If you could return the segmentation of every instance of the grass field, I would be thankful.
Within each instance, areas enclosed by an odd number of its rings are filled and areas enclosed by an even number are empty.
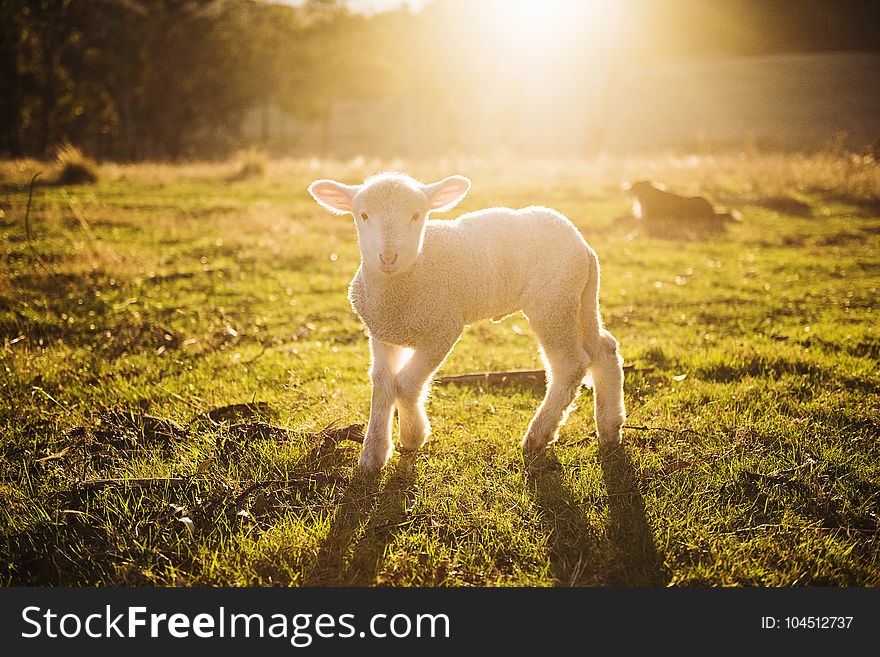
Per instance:
[[[838,152],[810,156],[736,153],[566,162],[457,161],[425,163],[271,161],[242,176],[237,164],[102,166],[96,186],[36,185],[29,225],[24,220],[31,172],[51,166],[33,161],[0,162],[0,581],[8,585],[760,585],[880,585],[880,345],[875,308],[880,282],[880,173],[873,160]],[[525,464],[517,445],[543,392],[530,385],[436,387],[428,406],[435,433],[418,455],[396,455],[378,478],[357,473],[358,443],[333,439],[332,428],[366,421],[369,397],[367,340],[344,295],[358,261],[353,224],[318,209],[304,189],[313,177],[336,177],[351,183],[382,166],[403,167],[426,180],[459,171],[475,180],[462,211],[493,205],[550,204],[570,217],[601,256],[604,317],[632,367],[625,384],[629,415],[623,448],[602,454],[595,443],[591,393],[585,389],[556,446],[543,457]],[[639,178],[658,178],[679,191],[701,193],[742,212],[744,221],[716,234],[649,236],[629,219],[621,182]],[[523,316],[470,326],[439,374],[540,367],[535,342]]]

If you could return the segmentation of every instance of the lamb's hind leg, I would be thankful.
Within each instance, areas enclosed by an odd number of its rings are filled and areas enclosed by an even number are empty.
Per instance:
[[[614,445],[620,442],[620,432],[626,416],[623,393],[623,376],[622,359],[619,354],[617,341],[606,329],[600,329],[598,339],[587,344],[593,360],[590,369],[593,382],[595,410],[595,419],[598,435],[598,440],[601,445]]]
[[[576,314],[572,312],[570,317],[558,317],[550,321],[531,318],[531,324],[539,339],[547,371],[548,382],[545,398],[531,422],[522,443],[523,450],[527,452],[539,451],[557,438],[558,429],[565,420],[569,409],[578,394],[580,386],[587,372],[590,360],[579,339]]]
[[[583,345],[591,360],[590,369],[594,394],[595,418],[599,443],[603,445],[613,445],[619,443],[621,428],[625,420],[625,410],[623,392],[623,361],[618,350],[618,343],[612,334],[602,327],[602,323],[598,300],[599,278],[598,260],[594,257],[592,271],[582,291],[579,323],[582,331]]]

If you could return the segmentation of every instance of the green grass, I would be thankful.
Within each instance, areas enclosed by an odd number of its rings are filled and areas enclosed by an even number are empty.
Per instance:
[[[555,448],[525,464],[517,446],[542,392],[526,387],[437,387],[428,404],[435,432],[417,456],[397,455],[377,478],[357,473],[358,444],[323,440],[327,425],[366,422],[369,397],[367,341],[344,295],[358,261],[353,224],[321,211],[304,191],[311,178],[332,176],[353,182],[382,163],[269,161],[261,177],[238,176],[240,164],[102,166],[96,185],[36,187],[27,240],[24,219],[32,162],[0,162],[0,580],[6,584],[119,585],[822,585],[880,585],[880,382],[875,304],[880,284],[880,174],[872,160],[844,154],[648,157],[592,162],[420,162],[405,167],[426,179],[458,171],[474,178],[474,190],[462,209],[541,203],[570,215],[601,256],[603,313],[633,371],[625,382],[630,427],[623,449],[602,454],[595,444],[591,393],[584,391]],[[677,190],[701,192],[742,211],[744,222],[708,236],[651,237],[624,219],[628,203],[618,190],[622,181],[648,177],[662,180]],[[469,327],[440,374],[540,366],[527,320],[516,315],[500,323]],[[255,418],[207,419],[217,406],[262,401],[261,420],[290,432],[240,432],[232,423]],[[81,488],[83,480],[184,477],[183,486]],[[119,411],[168,419],[181,430],[165,430],[119,419]],[[813,208],[809,215],[777,212],[783,195]]]

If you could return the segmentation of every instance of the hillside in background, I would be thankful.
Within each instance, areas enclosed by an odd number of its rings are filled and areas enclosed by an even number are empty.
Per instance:
[[[394,95],[373,100],[335,99],[325,117],[305,121],[274,106],[253,108],[241,125],[244,138],[275,152],[347,157],[363,154],[415,157],[452,151],[472,154],[502,149],[545,155],[572,155],[599,150],[619,154],[652,150],[758,146],[766,149],[813,150],[833,144],[858,150],[876,148],[880,137],[880,55],[871,53],[833,53],[742,57],[721,57],[668,61],[654,65],[622,67],[609,79],[608,74],[594,82],[595,101],[584,106],[565,104],[564,89],[526,87],[519,90],[515,105],[499,107],[502,97],[493,87],[447,108],[448,127],[438,127],[434,117],[412,98]],[[546,122],[542,109],[551,104],[555,121]],[[469,129],[469,118],[479,116],[478,129]]]
[[[880,54],[832,53],[707,59],[689,62],[660,64],[621,74],[612,97],[606,147],[621,151],[727,142],[738,145],[753,141],[760,146],[790,150],[822,147],[842,133],[853,148],[877,143],[880,138]]]

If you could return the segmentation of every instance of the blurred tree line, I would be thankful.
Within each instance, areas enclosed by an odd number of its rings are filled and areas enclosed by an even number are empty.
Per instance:
[[[330,3],[313,3],[300,10],[274,4],[233,0],[0,0],[0,153],[44,155],[62,140],[68,140],[102,157],[120,159],[177,158],[195,153],[208,157],[223,155],[236,145],[238,128],[246,111],[272,97],[292,114],[309,115],[319,111],[323,92],[335,81],[318,73],[332,66],[337,54],[327,49],[349,22],[363,18],[347,14]],[[340,66],[338,82],[342,82],[346,68]]]
[[[482,0],[435,0],[416,13],[403,7],[369,16],[350,12],[341,0],[308,0],[293,4],[251,0],[0,0],[0,156],[46,155],[61,142],[70,141],[99,158],[120,160],[222,157],[254,141],[242,129],[247,115],[271,108],[318,126],[327,121],[335,102],[405,98],[420,116],[419,124],[455,133],[455,106],[486,92],[511,93],[510,102],[517,102],[516,78],[505,88],[496,86],[499,61],[484,49],[486,33],[494,28],[491,14],[479,11]],[[666,0],[620,0],[628,6],[626,24],[620,32],[599,37],[606,48],[613,37],[614,65],[666,56],[714,53],[741,55],[796,51],[880,49],[880,3],[815,0]],[[528,72],[535,78],[560,75],[563,83],[578,88],[591,73],[597,35],[588,24],[572,26],[567,36],[575,45],[564,63],[548,60]]]

